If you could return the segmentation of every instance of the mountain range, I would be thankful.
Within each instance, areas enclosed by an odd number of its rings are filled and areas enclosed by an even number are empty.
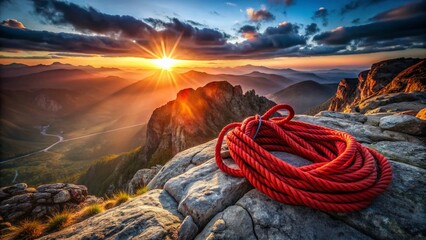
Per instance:
[[[1,153],[2,165],[0,181],[2,186],[8,184],[18,174],[20,179],[30,183],[43,183],[47,181],[93,179],[84,175],[91,165],[100,161],[106,166],[113,162],[128,162],[132,159],[139,159],[137,167],[153,166],[158,163],[162,163],[179,151],[214,137],[220,127],[232,120],[228,118],[215,127],[203,128],[187,141],[173,139],[163,140],[164,136],[184,136],[183,128],[175,132],[173,125],[180,126],[184,123],[175,123],[173,119],[189,113],[169,107],[170,112],[177,112],[171,117],[170,113],[160,113],[161,118],[153,118],[159,106],[170,106],[172,100],[177,98],[178,103],[184,94],[178,92],[183,89],[195,89],[205,86],[211,89],[210,82],[225,81],[232,85],[240,85],[237,95],[253,94],[248,90],[255,89],[257,94],[265,96],[277,103],[288,103],[294,106],[297,113],[312,112],[332,108],[340,95],[345,96],[345,101],[351,98],[350,93],[342,92],[345,84],[354,82],[353,78],[344,78],[337,89],[337,82],[323,78],[315,73],[311,74],[290,69],[274,69],[252,66],[238,67],[242,74],[218,73],[210,73],[192,70],[181,73],[158,71],[138,81],[126,79],[120,76],[102,76],[86,67],[80,67],[55,63],[50,70],[47,66],[0,65],[2,76]],[[391,86],[399,86],[397,82],[405,82],[404,71],[413,79],[421,79],[424,67],[419,60],[398,59],[394,62],[405,62],[406,68],[419,64],[413,71],[390,67],[388,71],[396,70]],[[189,96],[198,95],[190,100],[196,103],[214,90],[184,90]],[[372,72],[378,72],[365,80],[372,83],[381,74],[385,65],[372,65]],[[237,100],[242,106],[251,105],[253,110],[250,114],[263,112],[255,107],[255,102],[249,97],[245,100]],[[215,106],[225,96],[218,91],[213,98],[204,102],[211,106]],[[411,85],[417,88],[405,87],[407,91],[423,89],[424,80],[415,80]],[[189,105],[196,116],[204,116],[208,111]],[[57,166],[58,174],[54,175],[47,172],[49,164]],[[23,75],[15,76],[17,67],[24,69],[29,67],[32,71],[22,71]],[[229,111],[210,107],[213,111],[210,116]],[[114,177],[115,187],[126,185],[123,177],[119,184]],[[322,72],[326,74],[342,72],[336,68]],[[137,169],[128,167],[129,171],[126,178],[130,177]],[[399,88],[389,87],[389,91],[400,91]],[[52,136],[40,135],[41,129]],[[52,144],[57,144],[45,151],[37,152],[46,148]],[[226,105],[238,113],[233,106],[225,101]],[[237,120],[250,113],[239,115]],[[356,83],[352,89],[361,88]],[[14,159],[26,154],[31,154],[22,158]],[[303,77],[315,78],[317,82]],[[170,146],[171,142],[180,144]],[[32,165],[43,161],[44,164]],[[64,139],[58,141],[59,135]],[[369,76],[366,72],[360,75]],[[35,72],[36,68],[43,71]],[[103,193],[108,189],[104,186]]]

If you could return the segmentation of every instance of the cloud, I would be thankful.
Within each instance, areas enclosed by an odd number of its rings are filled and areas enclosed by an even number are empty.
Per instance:
[[[296,2],[293,0],[270,0],[268,1],[274,4],[285,4],[286,6],[290,6],[294,4]]]
[[[389,10],[378,14],[371,18],[370,21],[379,21],[390,20],[407,18],[422,14],[426,14],[426,0],[421,0],[423,1],[417,2],[409,3]]]
[[[266,28],[262,34],[258,34],[256,38],[250,41],[246,42],[242,44],[243,46],[241,50],[243,52],[263,51],[277,49],[284,49],[299,45],[303,45],[307,43],[305,37],[299,34],[299,27],[296,25],[288,22],[284,22],[275,27],[270,27]]]
[[[238,5],[236,3],[230,2],[226,2],[225,4],[229,6],[235,7]]]
[[[161,37],[170,38],[177,38],[182,35],[187,44],[198,44],[202,45],[217,44],[223,44],[229,36],[216,30],[207,28],[200,28],[205,25],[190,20],[183,22],[176,18],[171,18],[169,23],[161,20],[152,18],[147,18],[143,21],[127,15],[111,15],[102,13],[91,7],[82,7],[73,3],[50,0],[33,0],[35,11],[49,22],[53,24],[70,25],[80,32],[87,33],[94,33],[109,36],[134,40],[141,42],[147,42]]]
[[[258,37],[258,28],[254,26],[248,25],[244,25],[238,30],[238,34],[239,33],[246,39],[252,40]]]
[[[10,56],[0,55],[0,59],[60,59],[63,57],[50,55],[44,56]]]
[[[98,53],[102,54],[106,53],[113,54],[119,54],[128,53],[130,49],[135,50],[130,41],[122,41],[113,39],[108,37],[96,36],[90,36],[78,34],[62,33],[56,33],[45,31],[38,31],[26,29],[10,28],[11,27],[0,26],[0,44],[2,48],[20,50],[43,51],[73,52],[88,53]]]
[[[35,12],[41,16],[50,23],[57,25],[71,25],[77,30],[86,33],[95,33],[109,35],[118,35],[130,38],[134,38],[143,36],[153,31],[152,27],[141,20],[139,20],[131,16],[125,15],[111,15],[99,12],[99,11],[91,7],[85,8],[73,3],[51,0],[33,0],[33,4],[35,8]]]
[[[23,23],[17,20],[13,19],[9,19],[2,21],[0,24],[0,25],[14,28],[19,28],[24,29],[25,27]]]
[[[360,22],[360,18],[356,18],[352,20],[351,23],[355,24],[359,24]]]
[[[342,15],[355,10],[361,7],[365,7],[383,2],[388,1],[386,0],[353,0],[343,6],[340,10],[340,14]]]
[[[323,7],[320,7],[319,9],[315,11],[313,16],[312,18],[313,20],[320,19],[322,22],[323,27],[328,25],[328,19],[329,13],[327,9]]]
[[[220,45],[224,44],[229,37],[230,36],[226,34],[217,30],[212,29],[208,28],[201,28],[195,27],[190,24],[183,22],[176,18],[172,18],[170,22],[163,22],[164,29],[155,34],[164,37],[178,37],[182,34],[183,39],[191,43],[195,43],[201,45]]]
[[[404,19],[393,20],[377,22],[363,25],[348,27],[339,27],[330,31],[324,32],[314,36],[314,40],[319,43],[331,45],[348,44],[352,41],[357,40],[357,41],[370,42],[388,40],[405,37],[420,36],[425,36],[426,34],[424,30],[424,22],[426,22],[426,14]]]
[[[275,16],[270,12],[267,9],[263,8],[257,11],[252,8],[248,8],[246,11],[249,21],[256,22],[266,21],[270,21],[275,20]]]
[[[305,36],[313,35],[314,34],[320,31],[320,29],[319,29],[317,24],[315,23],[310,23],[312,24],[308,24],[305,28]]]
[[[193,26],[203,27],[207,25],[203,24],[202,24],[198,22],[191,20],[189,20],[185,21]]]

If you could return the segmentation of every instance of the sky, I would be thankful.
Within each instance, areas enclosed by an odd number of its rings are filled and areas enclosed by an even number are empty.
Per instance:
[[[46,64],[57,62],[86,65],[113,67],[148,67],[153,65],[152,59],[167,57],[175,59],[178,66],[209,66],[213,67],[232,66],[249,64],[276,67],[308,68],[363,67],[384,59],[400,57],[426,57],[425,42],[426,0],[379,0],[315,1],[303,0],[225,1],[168,0],[146,1],[130,0],[126,1],[106,0],[81,1],[31,0],[12,1],[0,0],[0,63],[5,64],[16,62],[33,65],[41,63]]]

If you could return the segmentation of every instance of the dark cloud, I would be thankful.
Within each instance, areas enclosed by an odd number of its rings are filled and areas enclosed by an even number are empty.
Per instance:
[[[290,6],[294,4],[296,2],[293,0],[269,0],[270,3],[277,4],[285,4],[286,6]]]
[[[275,16],[270,12],[267,9],[263,8],[257,11],[252,8],[248,8],[246,11],[249,21],[256,22],[266,21],[270,21],[275,20]]]
[[[328,19],[329,13],[327,9],[323,7],[320,7],[319,9],[315,11],[313,16],[312,18],[313,20],[320,19],[322,22],[323,27],[328,25]]]
[[[190,24],[183,22],[176,18],[172,18],[170,22],[163,23],[164,30],[157,32],[157,35],[168,37],[177,37],[182,35],[183,39],[187,41],[192,42],[191,41],[197,44],[206,45],[220,45],[224,44],[229,37],[229,35],[214,29],[206,28],[199,28],[195,27]]]
[[[153,28],[157,28],[162,27],[164,26],[165,22],[161,20],[153,18],[145,18],[144,21],[150,24]]]
[[[23,23],[17,20],[13,19],[9,19],[2,21],[0,24],[0,25],[14,28],[19,28],[24,29],[25,27]]]
[[[38,31],[26,29],[10,28],[11,27],[0,26],[0,44],[3,48],[21,50],[46,51],[56,51],[60,52],[65,51],[70,52],[93,53],[101,54],[105,53],[114,54],[119,54],[128,53],[130,48],[132,50],[132,45],[130,41],[123,41],[117,40],[107,37],[82,35],[78,34],[62,33],[56,33],[45,31]]]
[[[314,34],[320,31],[320,29],[319,29],[317,24],[315,23],[310,23],[312,24],[308,24],[305,28],[305,36],[313,35]]]
[[[240,44],[240,48],[239,51],[243,53],[270,51],[278,49],[285,49],[296,46],[301,45],[305,45],[306,41],[305,37],[299,34],[299,27],[293,23],[284,22],[275,27],[269,27],[261,34],[259,34],[253,39]]]
[[[360,22],[360,18],[356,18],[352,20],[351,23],[355,24],[359,24]]]
[[[0,55],[0,59],[60,59],[63,57],[50,55],[44,56],[10,56]]]
[[[94,33],[117,37],[137,40],[139,42],[144,42],[159,38],[177,38],[182,35],[185,44],[199,44],[203,45],[218,44],[223,44],[229,36],[217,30],[206,28],[201,28],[204,24],[189,20],[184,22],[172,17],[168,23],[161,20],[152,18],[147,18],[143,21],[127,15],[111,15],[102,13],[91,7],[82,7],[73,3],[50,0],[33,0],[35,12],[42,16],[50,23],[54,24],[71,25],[77,30],[84,33]]]
[[[374,17],[369,20],[373,21],[379,21],[390,20],[407,18],[422,14],[426,14],[426,1],[424,0],[423,1],[411,3],[406,4],[375,15]]]
[[[190,20],[185,21],[193,26],[204,27],[207,25],[203,24],[202,24],[198,22],[191,20]]]
[[[83,32],[89,32],[108,35],[118,35],[131,38],[141,37],[153,31],[152,27],[144,22],[131,16],[123,15],[111,15],[102,13],[91,7],[85,8],[73,3],[51,0],[32,0],[35,8],[35,12],[45,18],[49,22],[53,24],[72,25],[77,30]]]
[[[339,27],[331,31],[324,32],[319,34],[314,37],[314,40],[319,43],[332,45],[347,44],[354,40],[358,40],[366,42],[370,42],[400,38],[404,37],[421,36],[425,36],[426,34],[424,30],[424,22],[426,22],[426,14],[415,16],[415,17],[397,20],[392,20],[372,23],[364,25],[348,27]]]
[[[343,6],[340,10],[340,14],[345,14],[348,12],[353,11],[361,7],[365,7],[383,2],[388,1],[386,0],[353,0]]]
[[[237,32],[241,34],[242,36],[243,37],[247,39],[255,39],[258,35],[258,27],[253,26],[249,25],[245,25],[241,27]]]

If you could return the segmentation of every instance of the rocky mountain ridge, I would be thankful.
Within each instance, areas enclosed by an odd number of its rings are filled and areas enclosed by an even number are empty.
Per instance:
[[[373,64],[370,70],[361,72],[356,80],[356,78],[343,79],[339,84],[336,94],[331,100],[328,110],[331,111],[356,112],[364,113],[371,112],[402,112],[408,110],[414,110],[418,111],[425,107],[426,99],[426,59],[400,58],[388,60]],[[382,101],[378,98],[390,98],[393,97],[395,101],[389,102]],[[367,102],[375,102],[376,105],[366,106]],[[382,107],[389,104],[390,106]]]
[[[185,89],[180,91],[177,95],[176,100],[170,102],[154,111],[148,123],[147,130],[146,139],[149,139],[143,149],[140,156],[142,161],[147,161],[158,158],[169,159],[174,155],[179,152],[190,147],[200,144],[215,137],[225,125],[232,122],[239,121],[248,116],[265,111],[275,104],[264,97],[257,96],[253,90],[244,94],[240,86],[233,86],[227,82],[211,82],[203,87],[195,89]]]

